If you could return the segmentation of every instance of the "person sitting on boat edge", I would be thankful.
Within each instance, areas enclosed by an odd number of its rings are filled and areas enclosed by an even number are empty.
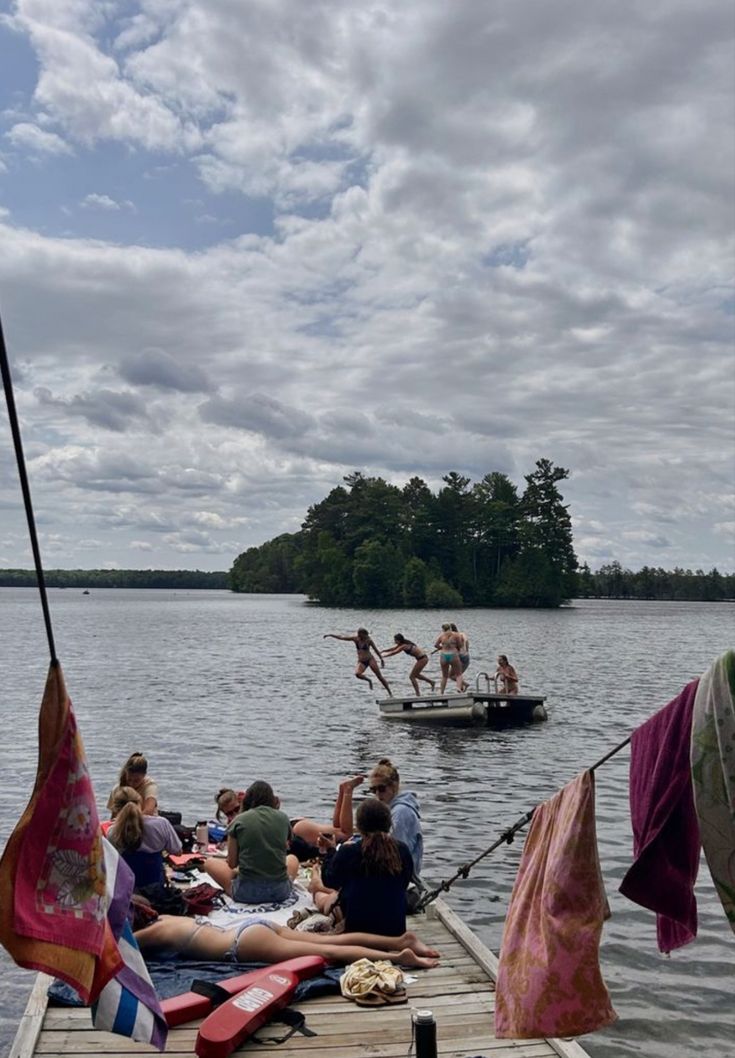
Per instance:
[[[136,890],[155,883],[163,883],[165,876],[163,853],[181,854],[181,842],[170,822],[162,817],[143,815],[140,793],[131,787],[122,786],[113,791],[113,820],[107,834],[108,839],[117,849],[134,874]]]
[[[383,658],[393,656],[403,652],[415,661],[409,676],[410,681],[417,696],[421,695],[418,680],[429,683],[433,693],[435,686],[435,681],[428,677],[420,674],[428,663],[428,656],[425,651],[413,642],[407,639],[400,633],[396,633],[393,638],[396,645],[382,652]]]
[[[373,673],[386,690],[389,696],[393,696],[389,685],[379,669],[384,666],[382,654],[372,639],[367,629],[359,627],[354,635],[325,634],[322,638],[332,638],[343,641],[354,642],[357,652],[357,663],[354,675],[358,679],[368,682],[370,689],[374,689],[372,681],[366,674],[367,668]],[[373,650],[380,659],[380,668],[372,652]]]
[[[361,802],[356,818],[359,837],[327,852],[321,871],[315,865],[309,886],[317,906],[326,913],[330,912],[337,900],[344,918],[344,928],[347,933],[366,932],[392,936],[402,934],[406,928],[406,891],[413,876],[413,862],[408,847],[390,835],[392,820],[389,807],[373,797]],[[322,894],[335,890],[325,898]]]
[[[495,680],[499,679],[501,684],[501,692],[510,695],[517,694],[519,689],[519,681],[517,673],[514,667],[510,664],[507,655],[501,654],[497,658],[498,667],[494,675]]]
[[[400,779],[398,771],[389,758],[382,758],[369,774],[368,781],[368,790],[390,808],[392,821],[392,835],[396,840],[405,844],[411,854],[415,875],[420,876],[423,857],[423,837],[421,825],[419,804],[416,795],[410,791],[400,792]]]
[[[124,786],[134,788],[141,795],[142,810],[145,815],[154,816],[158,814],[158,787],[155,781],[147,774],[148,764],[146,757],[142,753],[134,752],[129,757],[121,769],[117,785],[113,789],[108,800],[107,806],[111,811],[114,796],[117,789]]]
[[[208,921],[163,914],[154,922],[135,932],[135,937],[142,954],[154,956],[159,952],[178,952],[181,957],[192,960],[275,963],[308,955],[317,955],[336,965],[345,965],[363,958],[388,961],[415,969],[428,969],[439,965],[439,952],[423,943],[413,932],[407,931],[396,937],[381,936],[364,933],[329,935],[299,932],[258,917],[251,917],[245,922],[230,928],[218,926]]]
[[[280,809],[280,802],[267,782],[258,779],[247,789],[242,804],[243,811],[235,817],[227,831],[227,863],[209,857],[205,862],[205,869],[235,901],[243,903],[283,903],[292,896],[292,882],[298,871],[298,858],[287,854],[290,826],[288,818]]]

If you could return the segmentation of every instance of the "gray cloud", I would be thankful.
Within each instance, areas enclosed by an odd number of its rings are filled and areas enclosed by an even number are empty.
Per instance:
[[[211,388],[204,370],[194,363],[181,362],[163,349],[151,348],[122,361],[119,365],[119,373],[124,380],[133,385],[153,386],[166,390],[173,390],[185,393],[192,392],[207,392]]]
[[[143,420],[147,418],[145,402],[135,394],[128,392],[116,392],[104,389],[89,393],[78,394],[68,398],[56,398],[47,387],[36,387],[34,393],[40,405],[64,409],[71,415],[80,416],[92,424],[114,432],[123,432],[133,420]]]

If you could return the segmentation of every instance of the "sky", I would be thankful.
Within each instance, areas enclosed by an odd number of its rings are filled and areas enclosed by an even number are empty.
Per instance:
[[[573,518],[576,554],[587,563],[735,570],[735,293],[733,288],[735,51],[732,6],[720,0],[283,0],[0,0],[0,305],[45,567],[228,569],[241,550],[300,527],[307,509],[356,468],[400,484],[419,474],[435,489],[450,469],[476,480],[497,469],[520,486],[542,456],[570,469],[562,488]],[[0,567],[32,566],[4,403],[0,412]]]

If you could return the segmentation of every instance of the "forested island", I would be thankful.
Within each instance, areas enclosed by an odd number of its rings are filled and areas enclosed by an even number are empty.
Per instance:
[[[634,573],[614,561],[593,573],[586,564],[579,569],[573,547],[571,520],[558,485],[570,472],[542,458],[526,478],[522,494],[505,474],[491,471],[477,483],[452,471],[443,478],[444,485],[435,495],[421,478],[415,476],[402,488],[355,471],[308,512],[300,533],[283,534],[238,556],[230,572],[231,588],[237,592],[303,593],[324,605],[384,607],[558,606],[572,597],[715,601],[735,598],[735,574],[648,567]]]
[[[196,570],[109,570],[105,569],[87,570],[44,569],[44,580],[48,588],[149,588],[172,589],[227,589],[230,585],[228,572],[208,572]],[[0,574],[0,587],[29,587],[38,585],[35,570],[19,569],[1,569]]]

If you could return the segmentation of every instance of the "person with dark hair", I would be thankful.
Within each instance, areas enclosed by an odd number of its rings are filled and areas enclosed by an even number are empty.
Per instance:
[[[112,803],[116,790],[120,787],[130,787],[136,790],[141,796],[142,810],[145,815],[155,816],[158,812],[158,788],[156,782],[147,774],[148,764],[146,757],[142,753],[136,752],[131,754],[121,769],[117,786],[111,792],[107,806],[112,811]]]
[[[226,863],[209,857],[205,863],[205,869],[235,901],[246,903],[283,903],[291,896],[293,879],[299,870],[296,856],[287,855],[290,827],[288,818],[280,809],[280,802],[267,782],[258,779],[247,789],[242,800],[242,810],[228,827]]]
[[[392,819],[392,836],[407,845],[412,857],[416,876],[420,875],[423,856],[423,841],[419,805],[415,794],[410,791],[400,792],[400,779],[398,771],[388,758],[382,758],[368,776],[368,791],[389,807]]]
[[[406,927],[406,891],[413,874],[413,862],[407,846],[390,836],[392,821],[389,808],[375,798],[362,801],[355,816],[359,837],[340,846],[336,851],[328,850],[321,872],[313,867],[310,886],[317,906],[327,913],[338,903],[344,918],[346,932],[366,932],[392,936],[403,933]]]
[[[372,681],[366,674],[367,668],[371,671],[386,690],[389,696],[393,696],[389,685],[382,674],[372,650],[380,659],[380,668],[384,665],[382,654],[371,638],[367,629],[359,627],[354,635],[325,634],[322,638],[332,638],[343,641],[354,642],[357,653],[357,663],[355,671],[355,678],[368,682],[370,689],[374,689]]]
[[[177,854],[181,852],[181,842],[170,821],[158,816],[147,816],[143,814],[140,794],[132,787],[122,786],[113,791],[112,799],[113,820],[106,836],[117,849],[134,874],[136,888],[164,881],[164,866],[162,853],[167,852]]]
[[[421,674],[428,663],[428,656],[424,650],[413,642],[406,639],[401,633],[397,633],[393,636],[395,645],[381,653],[384,658],[393,656],[403,652],[415,661],[409,676],[410,681],[417,696],[421,695],[418,680],[429,683],[433,692],[435,685],[435,681]]]
[[[470,664],[469,639],[466,633],[460,631],[455,623],[450,623],[450,629],[458,635],[461,640],[461,644],[459,648],[459,655],[460,669],[462,676],[462,690],[468,690],[469,684],[464,677],[464,674],[467,670]]]

